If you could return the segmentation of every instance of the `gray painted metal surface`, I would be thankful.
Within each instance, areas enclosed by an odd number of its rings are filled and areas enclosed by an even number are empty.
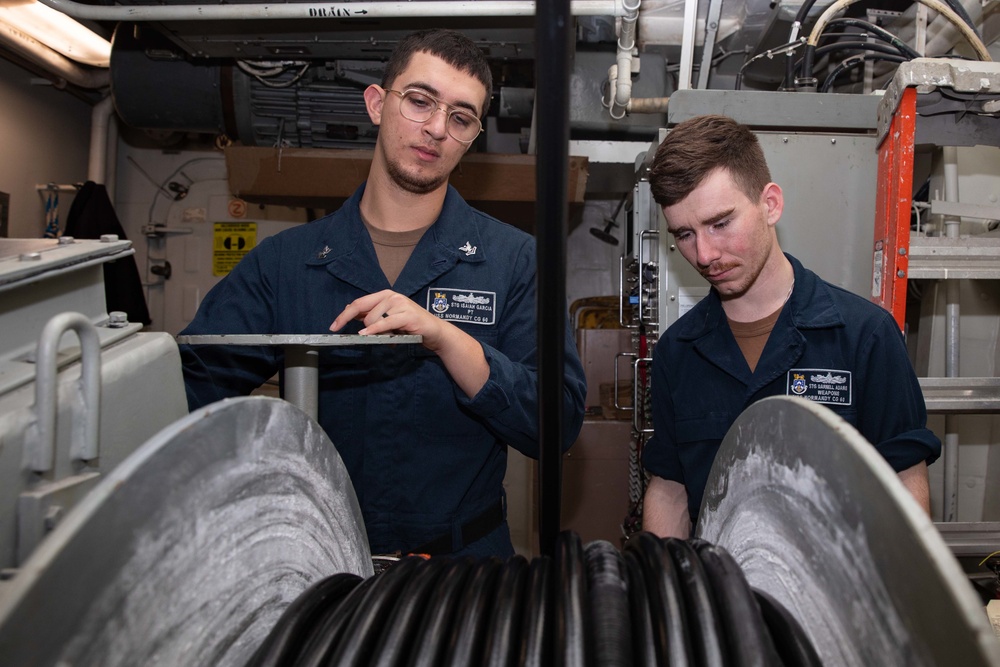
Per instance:
[[[888,132],[892,119],[907,87],[916,87],[918,92],[917,111],[921,113],[922,98],[938,88],[946,88],[955,93],[971,95],[968,102],[955,110],[959,116],[974,115],[980,111],[990,114],[997,111],[995,98],[1000,91],[1000,63],[941,58],[918,58],[899,65],[878,105],[877,113],[879,144]],[[917,137],[917,143],[951,143],[946,141],[936,141],[935,137],[926,134]],[[918,124],[918,135],[920,134],[920,125],[930,119],[922,118]],[[995,119],[987,119],[988,125],[997,126]],[[939,104],[937,98],[930,100],[935,104]],[[978,143],[991,143],[981,139]]]
[[[751,586],[770,593],[800,621],[826,664],[906,666],[931,665],[1000,665],[1000,647],[977,595],[935,527],[876,450],[850,425],[822,406],[794,397],[772,397],[755,403],[742,414],[727,433],[710,475],[696,534],[727,549],[739,563]]]
[[[108,475],[47,538],[12,581],[0,588],[0,652],[6,665],[243,665],[266,635],[286,606],[314,581],[337,572],[372,575],[371,559],[356,495],[336,449],[319,426],[285,401],[263,397],[230,399],[203,408],[165,428]]]
[[[792,132],[797,130],[821,128],[851,132],[866,132],[876,129],[879,96],[850,95],[844,94],[759,91],[689,89],[676,91],[671,95],[668,107],[668,125],[672,126],[691,117],[704,114],[723,114],[758,129],[780,129]]]
[[[422,343],[422,336],[418,335],[383,334],[377,335],[330,334],[230,334],[226,335],[192,335],[176,336],[177,344],[199,345],[204,344],[235,345],[273,345],[330,346],[366,345]]]

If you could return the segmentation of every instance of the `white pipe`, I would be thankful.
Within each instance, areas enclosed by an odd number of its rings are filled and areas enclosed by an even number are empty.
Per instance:
[[[944,471],[944,507],[942,516],[944,521],[956,521],[958,513],[957,498],[960,474],[959,463],[959,419],[957,415],[946,415],[943,457]],[[960,283],[957,279],[946,280],[945,289],[946,296],[945,321],[945,377],[960,377]],[[948,202],[959,202],[958,150],[956,146],[943,146],[944,200]],[[960,233],[960,218],[956,216],[944,216],[944,222],[946,237],[957,240]]]
[[[93,107],[91,121],[91,137],[89,151],[88,174],[88,180],[104,185],[107,173],[108,129],[110,118],[114,112],[112,100],[110,94]]]
[[[40,0],[43,4],[76,18],[106,21],[225,20],[242,19],[308,19],[313,21],[333,18],[367,20],[379,18],[444,17],[449,16],[479,17],[502,16],[534,16],[535,2],[520,0],[449,1],[341,3],[283,3],[198,5],[110,6],[87,5],[69,0]],[[621,0],[571,0],[571,13],[576,16],[620,16],[624,13]]]
[[[680,68],[678,74],[678,90],[691,89],[693,65],[693,56],[696,38],[696,32],[698,9],[698,0],[685,0],[685,8],[680,59]]]
[[[635,48],[635,42],[636,24],[638,17],[641,0],[634,0],[634,4],[627,4],[625,0],[622,5],[626,13],[621,19],[617,49],[615,82],[608,87],[615,92],[610,109],[611,117],[617,119],[624,117],[631,96],[633,52]]]
[[[66,82],[88,89],[103,88],[109,84],[109,73],[107,69],[88,70],[83,68],[21,31],[5,23],[0,20],[0,45],[5,46],[15,53]]]

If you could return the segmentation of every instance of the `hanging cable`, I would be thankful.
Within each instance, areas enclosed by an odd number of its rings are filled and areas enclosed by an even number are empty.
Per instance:
[[[735,83],[735,90],[741,90],[743,72],[752,63],[762,58],[773,59],[774,56],[785,54],[792,54],[806,43],[806,37],[799,37],[798,39],[771,49],[769,49],[747,60],[740,68],[736,76]]]
[[[802,72],[802,78],[808,79],[812,78],[814,53],[820,36],[834,16],[859,0],[837,0],[824,11],[815,24],[809,36],[803,57]],[[917,0],[922,4],[944,16],[959,30],[976,52],[981,61],[993,61],[988,50],[979,37],[950,7],[939,0]]]
[[[882,27],[864,20],[852,17],[840,17],[832,19],[827,23],[828,27],[837,26],[857,27],[866,31],[878,39],[894,46],[902,53],[912,58],[922,57],[919,53],[908,44]]]
[[[901,56],[897,56],[877,54],[860,54],[851,57],[843,61],[829,74],[820,88],[818,92],[829,92],[836,78],[842,74],[859,66],[866,61],[884,61],[896,63],[906,62],[908,60]]]

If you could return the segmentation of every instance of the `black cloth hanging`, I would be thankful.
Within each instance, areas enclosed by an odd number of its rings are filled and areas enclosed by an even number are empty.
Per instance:
[[[122,241],[127,238],[117,216],[105,186],[88,180],[80,189],[73,201],[66,220],[64,235],[82,239],[98,239],[105,234],[116,234]],[[104,264],[105,293],[108,311],[122,311],[127,313],[129,322],[149,325],[151,321],[134,255]]]

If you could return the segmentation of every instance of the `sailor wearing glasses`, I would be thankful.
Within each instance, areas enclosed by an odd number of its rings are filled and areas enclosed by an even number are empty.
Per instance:
[[[535,298],[535,249],[532,237],[469,206],[448,183],[449,175],[480,133],[492,90],[491,71],[480,49],[466,37],[448,30],[428,30],[403,38],[390,57],[381,85],[370,85],[364,92],[366,108],[379,133],[367,182],[335,213],[266,239],[207,295],[185,334],[301,333],[420,334],[423,344],[320,348],[319,421],[342,456],[355,486],[373,553],[418,553],[507,557],[513,554],[503,487],[508,445],[532,457],[538,457],[537,360]],[[248,393],[278,372],[283,362],[281,348],[195,346],[181,348],[190,408]],[[575,440],[583,421],[585,380],[571,332],[567,329],[563,410],[565,449]]]

